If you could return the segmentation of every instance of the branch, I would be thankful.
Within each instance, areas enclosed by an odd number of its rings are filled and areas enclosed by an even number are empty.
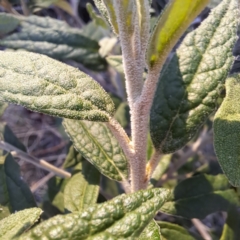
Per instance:
[[[208,231],[208,229],[200,220],[196,219],[193,219],[191,220],[194,225],[200,234],[203,238],[205,240],[212,240],[212,238]]]
[[[158,165],[160,158],[161,153],[159,151],[155,151],[151,157],[151,158],[148,163],[146,167],[146,178],[145,180],[147,184],[150,179],[153,173]]]
[[[45,161],[46,160],[40,159],[40,160],[32,156],[31,156],[17,148],[3,141],[0,141],[0,148],[5,150],[6,151],[11,152],[12,155],[20,158],[25,161],[50,172],[52,172],[61,177],[66,178],[70,178],[71,176],[72,175],[68,172],[62,169],[56,167],[52,165]]]
[[[130,162],[133,156],[133,150],[131,144],[131,142],[125,131],[118,122],[114,118],[110,118],[110,121],[106,123],[106,124],[113,134],[118,141],[118,142],[123,150],[124,153]]]

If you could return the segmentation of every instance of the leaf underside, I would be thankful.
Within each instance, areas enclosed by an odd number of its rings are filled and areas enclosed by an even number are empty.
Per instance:
[[[95,204],[97,200],[99,194],[100,174],[96,168],[88,162],[85,160],[79,164],[80,166],[78,171],[74,174],[72,176],[68,182],[67,183],[64,189],[64,206],[67,210],[72,212],[77,211],[83,211],[87,206]]]
[[[232,54],[232,50],[237,37],[236,33],[238,20],[237,16],[238,9],[236,0],[224,0],[218,7],[214,9],[207,19],[194,31],[188,34],[167,67],[163,72],[160,77],[151,111],[150,120],[150,127],[151,137],[155,148],[160,150],[164,153],[168,153],[173,152],[183,147],[194,136],[196,132],[212,112],[214,112],[217,106],[217,100],[219,97],[229,70],[233,63],[234,58]]]
[[[126,158],[124,154],[117,141],[111,132],[104,123],[97,122],[81,121],[65,119],[63,123],[64,127],[75,147],[84,157],[86,159],[90,162],[103,174],[108,177],[117,181],[122,181],[128,177],[128,163]]]

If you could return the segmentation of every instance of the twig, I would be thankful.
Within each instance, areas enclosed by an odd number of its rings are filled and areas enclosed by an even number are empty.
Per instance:
[[[23,13],[25,16],[29,16],[29,11],[27,6],[25,0],[20,0],[21,2],[22,9]]]
[[[45,161],[46,160],[40,159],[40,160],[32,156],[31,156],[17,148],[3,141],[0,141],[0,148],[5,150],[6,151],[11,152],[12,155],[16,157],[16,156],[29,163],[33,164],[38,167],[46,170],[50,172],[52,172],[61,177],[67,178],[71,177],[71,174],[68,172],[62,169],[56,167],[52,165]]]
[[[129,138],[124,130],[119,123],[115,119],[111,118],[110,117],[110,121],[106,123],[106,124],[113,134],[118,141],[124,152],[130,163],[133,156],[133,150],[131,146],[131,142]]]
[[[200,220],[196,219],[193,219],[191,220],[194,225],[200,234],[203,238],[205,240],[212,240],[212,238],[209,233],[208,230],[208,229]]]
[[[56,151],[61,149],[66,146],[66,142],[64,141],[59,144],[55,146],[49,148],[37,150],[32,152],[33,155],[42,155],[48,153],[56,152]]]
[[[30,188],[33,193],[37,191],[37,189],[38,189],[49,181],[49,179],[50,179],[55,176],[55,173],[51,172],[49,174],[45,176],[34,184],[31,188]]]
[[[150,179],[152,175],[152,174],[156,168],[159,162],[161,153],[159,151],[155,151],[153,154],[146,167],[146,181],[147,183]]]

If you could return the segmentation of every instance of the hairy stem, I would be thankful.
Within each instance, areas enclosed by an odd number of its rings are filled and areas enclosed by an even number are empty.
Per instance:
[[[136,16],[136,10],[133,6],[132,19],[132,25],[129,26],[129,23],[126,22],[126,9],[124,9],[124,4],[121,2],[124,0],[115,0],[114,3],[119,31],[119,36],[122,50],[123,60],[123,66],[125,74],[126,82],[126,91],[127,91],[129,106],[132,111],[133,104],[137,99],[140,96],[143,84],[143,80],[142,77],[143,71],[144,55],[142,54],[141,47],[140,34],[138,24],[138,19]],[[134,1],[128,1],[130,6],[131,2],[134,4]]]
[[[118,122],[114,118],[110,118],[110,121],[106,123],[106,124],[111,131],[114,135],[115,137],[118,141],[120,145],[123,150],[124,153],[130,162],[133,156],[133,149],[131,145],[131,142],[125,131]]]
[[[153,173],[158,165],[160,159],[161,153],[160,151],[155,151],[151,157],[151,158],[148,163],[146,167],[146,180],[145,178],[146,183],[149,181]]]
[[[135,154],[134,159],[135,157],[134,165],[132,169],[132,175],[135,176],[132,180],[132,187],[133,191],[136,191],[145,188],[146,170],[146,160],[147,144],[148,124],[150,111],[159,75],[159,71],[150,70],[148,77],[146,81],[140,98],[134,105],[131,117],[132,131],[132,137],[133,147]]]

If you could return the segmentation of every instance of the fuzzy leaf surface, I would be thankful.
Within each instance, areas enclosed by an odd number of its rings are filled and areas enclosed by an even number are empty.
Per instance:
[[[170,201],[166,202],[160,210],[165,213],[182,217],[190,219],[193,218],[197,218],[201,219],[205,217],[209,214],[218,211],[227,211],[231,205],[239,205],[238,197],[235,191],[229,187],[231,187],[226,177],[222,174],[217,175],[215,176],[202,174],[182,181],[173,189],[172,194]]]
[[[11,34],[0,39],[0,46],[1,46],[13,49],[21,49],[46,55],[59,60],[73,60],[82,64],[86,67],[95,70],[104,70],[107,65],[105,60],[99,55],[98,51],[100,47],[96,41],[84,36],[84,33],[78,29],[72,28],[64,22],[47,17],[32,16],[19,18],[14,15],[6,14],[10,17],[19,21],[19,30]],[[0,17],[1,19],[2,13],[1,12]]]
[[[43,211],[39,208],[29,208],[31,209],[26,209],[13,214],[8,217],[1,220],[0,223],[0,239],[3,240],[18,239],[18,237],[36,223],[38,219],[39,219],[42,212]]]
[[[14,160],[10,154],[0,157],[0,205],[4,207],[2,211],[0,209],[0,219],[12,213],[28,208],[36,207],[36,204],[32,194],[27,184],[23,180],[20,174],[19,166]]]
[[[144,240],[148,239],[155,240],[162,240],[162,239],[159,226],[155,221],[156,220],[152,220],[144,230],[141,234],[139,238],[139,240]]]
[[[100,85],[88,76],[79,70],[40,54],[25,52],[0,52],[0,101],[5,101],[21,105],[31,110],[36,111],[55,116],[78,119],[85,119],[93,121],[108,121],[109,115],[113,115],[114,111],[114,106],[110,98]]]
[[[223,101],[214,118],[214,145],[216,154],[221,167],[223,171],[226,175],[232,185],[236,186],[240,186],[240,130],[240,118],[239,120],[240,112],[240,74],[236,74],[226,80],[226,96]]]
[[[160,77],[151,111],[150,120],[150,130],[153,143],[156,149],[160,149],[164,153],[168,153],[173,152],[181,148],[190,140],[212,112],[214,112],[217,106],[217,100],[219,97],[228,73],[233,63],[234,58],[232,54],[232,50],[237,37],[236,33],[238,22],[238,9],[236,0],[223,0],[221,4],[213,10],[206,20],[202,22],[199,28],[188,34],[165,70]]]
[[[165,189],[154,189],[150,190],[146,190],[127,195],[123,194],[103,204],[97,204],[88,208],[82,212],[69,214],[52,218],[40,224],[21,237],[20,239],[29,240],[38,240],[45,238],[50,240],[52,239],[56,240],[69,239],[86,239],[90,240],[103,239],[136,239],[153,218],[162,205],[168,198],[169,194],[169,190]]]
[[[190,24],[204,8],[208,4],[209,0],[197,0],[193,1],[191,0],[170,0],[160,16],[158,21],[154,29],[149,43],[147,55],[147,62],[150,67],[154,67],[157,63],[162,63],[167,53],[169,53],[181,36],[186,30]]]
[[[122,181],[127,178],[128,174],[128,163],[126,158],[124,154],[117,141],[111,132],[104,123],[84,121],[79,121],[75,120],[65,119],[63,123],[64,127],[75,147],[83,156],[86,159],[91,163],[103,174],[108,177],[117,181]]]
[[[115,10],[113,4],[113,0],[94,0],[94,2],[97,7],[102,15],[109,24],[113,29],[114,33],[117,34],[119,33]]]
[[[80,165],[77,172],[73,174],[69,181],[67,183],[64,189],[64,206],[67,210],[72,212],[77,211],[82,211],[88,206],[96,203],[98,197],[99,191],[100,178],[100,174],[96,168],[91,164],[87,161],[86,160],[79,164]]]
[[[165,222],[161,221],[157,223],[159,224],[161,230],[162,238],[164,240],[174,240],[178,239],[179,240],[194,240],[195,238],[191,235],[190,235],[188,231],[182,227],[176,224],[174,224],[167,222]]]
[[[13,16],[9,14],[3,13],[1,13],[0,16],[0,36],[11,32],[17,28],[19,24],[20,21],[16,18]]]

